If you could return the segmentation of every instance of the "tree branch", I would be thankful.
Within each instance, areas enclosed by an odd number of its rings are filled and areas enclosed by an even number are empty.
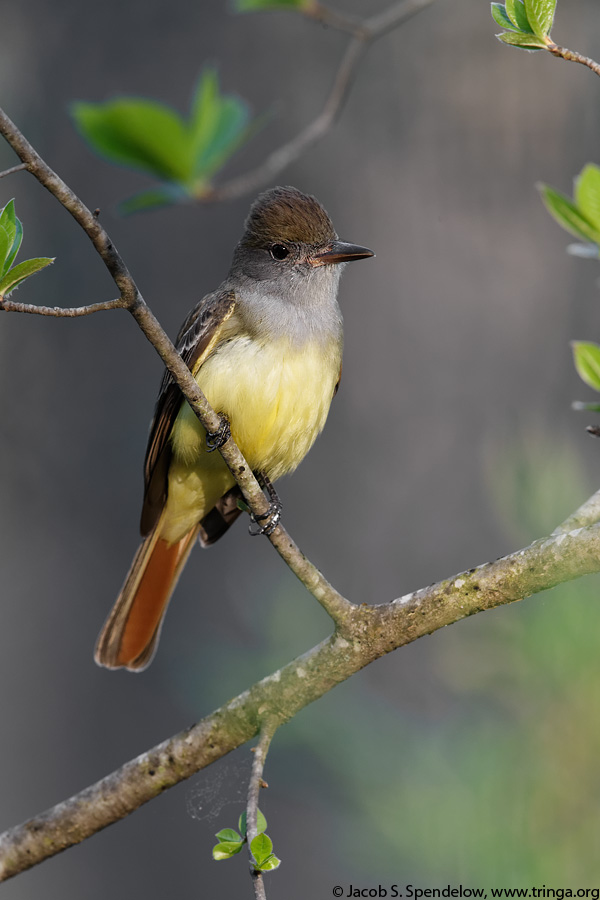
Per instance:
[[[600,490],[594,494],[551,533],[557,535],[600,522]]]
[[[351,31],[354,36],[348,44],[337,72],[332,89],[320,114],[291,140],[273,152],[255,169],[214,188],[199,198],[200,202],[208,202],[234,199],[259,189],[266,184],[277,179],[280,173],[303,154],[328,131],[340,114],[348,95],[354,73],[366,49],[375,41],[435,1],[433,0],[401,0],[384,11],[361,22],[355,22],[319,5],[313,10],[306,10],[305,14],[340,29]]]
[[[277,726],[276,720],[267,719],[263,723],[258,744],[254,749],[254,756],[247,797],[246,818],[246,832],[252,877],[256,900],[266,900],[265,891],[262,872],[257,872],[254,868],[254,858],[250,848],[252,840],[258,835],[257,819],[258,809],[258,799],[260,790],[264,783],[262,778],[268,749]]]
[[[12,167],[6,170],[0,172],[0,178],[3,178],[19,171],[24,170],[28,167],[24,163]]]
[[[566,48],[560,46],[549,40],[547,47],[548,51],[553,55],[568,61],[573,61],[586,66],[592,70],[595,74],[600,75],[600,65],[592,59],[581,54],[575,51],[571,51]]]
[[[478,612],[510,603],[586,574],[600,572],[600,523],[577,530],[546,537],[515,553],[404,596],[387,605],[355,607],[352,625],[346,629],[346,638],[337,631],[308,652],[261,681],[186,731],[174,736],[68,800],[0,836],[0,880],[7,879],[99,831],[254,737],[267,719],[275,726],[293,717],[300,710],[379,657],[436,630]]]
[[[124,308],[125,304],[121,297],[110,301],[100,302],[86,306],[66,308],[58,307],[36,306],[38,305],[17,302],[6,299],[0,298],[0,311],[23,313],[54,317],[77,317],[89,315],[96,312],[121,308]]]
[[[362,35],[363,29],[362,21],[359,19],[340,12],[324,5],[319,2],[314,2],[312,6],[298,11],[307,18],[312,19],[320,24],[342,31],[347,32],[358,37]]]

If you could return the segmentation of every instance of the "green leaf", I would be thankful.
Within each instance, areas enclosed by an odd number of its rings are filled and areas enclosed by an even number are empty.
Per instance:
[[[600,404],[596,403],[590,403],[578,401],[574,401],[571,405],[572,409],[578,411],[585,411],[600,412]]]
[[[0,281],[0,298],[6,297],[22,283],[26,279],[54,262],[54,258],[47,258],[41,257],[28,260],[21,263],[12,268]]]
[[[579,238],[600,245],[600,230],[595,229],[593,225],[585,218],[569,198],[545,184],[541,184],[537,186],[541,193],[544,204],[550,213],[562,227]]]
[[[207,67],[201,75],[198,81],[192,101],[190,113],[189,127],[192,143],[194,161],[200,155],[206,145],[210,143],[217,127],[219,115],[219,92],[218,77],[216,71]]]
[[[216,70],[207,67],[199,77],[188,120],[169,107],[144,98],[123,98],[99,104],[75,103],[71,109],[76,126],[95,151],[113,163],[129,166],[154,176],[164,183],[161,187],[142,192],[126,201],[121,208],[124,212],[146,210],[204,195],[209,188],[211,179],[223,166],[257,127],[256,121],[252,123],[249,106],[240,98],[224,95],[220,92]]]
[[[505,5],[506,14],[514,26],[518,29],[514,7],[515,5],[515,0],[506,0]]]
[[[522,48],[523,49],[532,51],[545,49],[546,45],[544,41],[532,34],[526,34],[519,32],[505,32],[495,36],[501,41],[507,44]]]
[[[11,200],[0,212],[0,300],[8,296],[26,279],[47,266],[53,262],[54,258],[36,258],[25,261],[11,268],[22,241],[23,231],[22,224],[15,214],[14,200]]]
[[[497,2],[491,2],[491,14],[494,20],[499,26],[513,31],[517,30],[516,27],[508,15],[504,4]]]
[[[530,32],[531,28],[527,20],[527,16],[525,9],[521,0],[506,0],[506,14],[512,23],[518,31],[523,31]]]
[[[251,852],[258,866],[261,866],[264,861],[272,854],[273,846],[271,839],[264,833],[259,833],[252,841],[250,845]]]
[[[555,12],[556,0],[524,0],[528,20],[534,32],[538,37],[543,38],[550,34],[552,26]]]
[[[16,217],[13,199],[0,211],[0,278],[2,278],[10,268],[19,250],[22,240],[23,231],[21,221]]]
[[[213,847],[212,854],[214,859],[219,861],[230,858],[240,852],[243,846],[243,842],[221,842]]]
[[[600,345],[594,343],[588,342],[573,341],[571,344],[573,351],[575,367],[582,380],[596,391],[600,391]]]
[[[189,127],[193,165],[193,177],[198,187],[198,182],[205,183],[226,163],[248,136],[249,131],[250,111],[246,103],[238,97],[220,95],[217,73],[213,68],[207,68],[200,77],[192,104]]]
[[[220,842],[242,842],[242,838],[240,834],[233,829],[229,828],[225,828],[220,831],[215,835]]]
[[[584,217],[600,232],[600,168],[592,164],[587,164],[580,174],[575,180],[575,185],[574,198],[575,204]]]
[[[260,871],[268,871],[273,870],[279,867],[281,860],[273,854],[270,854],[266,859],[261,862],[260,866],[256,865],[254,866],[255,870]]]
[[[163,180],[185,182],[191,179],[193,172],[193,162],[187,125],[179,114],[168,106],[141,98],[123,98],[96,104],[79,102],[72,105],[71,112],[79,131],[96,152],[110,161],[142,170]]]
[[[532,34],[533,30],[529,21],[523,0],[515,0],[514,7],[514,13],[520,32]]]
[[[0,211],[0,223],[6,230],[13,229],[16,219],[14,207],[14,199],[11,199]]]
[[[514,25],[517,31],[528,34],[534,33],[528,20],[526,11],[522,0],[506,0],[506,8],[505,6],[506,15],[512,25]]]
[[[192,191],[178,184],[169,183],[140,192],[123,201],[118,206],[118,211],[125,216],[136,212],[153,210],[177,203],[181,203],[191,199]]]
[[[12,247],[13,240],[4,225],[0,222],[0,277],[3,277],[10,267],[10,263],[7,260]]]
[[[259,808],[257,811],[257,834],[260,834],[267,830],[267,820],[260,810]],[[246,828],[246,810],[240,816],[238,824],[239,829],[245,837],[247,833]]]
[[[8,257],[6,261],[9,267],[12,265],[20,248],[23,236],[23,229],[21,221],[17,218],[15,220],[15,235],[12,248],[9,253]]]
[[[245,104],[236,98],[231,97],[222,101],[219,109],[216,127],[211,142],[202,147],[195,160],[195,176],[207,180],[226,163],[244,141],[248,133],[249,110]]]
[[[240,12],[262,10],[285,9],[298,9],[303,10],[310,9],[314,4],[314,0],[234,0],[233,6],[235,11]]]

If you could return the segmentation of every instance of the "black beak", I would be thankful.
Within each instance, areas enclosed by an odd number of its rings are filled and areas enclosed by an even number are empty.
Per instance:
[[[341,263],[373,257],[376,255],[370,249],[357,245],[336,240],[331,243],[311,256],[308,260],[311,265],[317,266]]]

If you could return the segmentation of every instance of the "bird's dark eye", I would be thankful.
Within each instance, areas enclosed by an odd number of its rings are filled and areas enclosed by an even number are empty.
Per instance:
[[[289,248],[282,244],[273,244],[270,249],[270,253],[274,259],[280,261],[284,259],[288,256],[290,252]]]

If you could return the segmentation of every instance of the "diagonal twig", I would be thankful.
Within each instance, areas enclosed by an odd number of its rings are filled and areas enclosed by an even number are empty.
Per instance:
[[[291,140],[270,154],[256,169],[234,178],[211,190],[199,198],[200,202],[231,200],[257,190],[276,179],[282,171],[298,158],[313,144],[326,134],[340,114],[347,98],[354,74],[365,51],[374,41],[383,36],[434,2],[434,0],[401,0],[380,13],[344,30],[352,30],[353,36],[346,49],[336,75],[333,86],[322,110],[317,117]],[[323,8],[315,13],[306,10],[306,15],[322,18]],[[339,19],[334,27],[342,28],[338,15],[328,11]],[[333,17],[327,24],[334,24]]]
[[[581,64],[591,69],[595,74],[600,75],[600,64],[588,57],[586,57],[576,51],[572,51],[556,44],[549,38],[546,47],[549,52],[556,57],[561,58],[567,61],[573,61]]]

